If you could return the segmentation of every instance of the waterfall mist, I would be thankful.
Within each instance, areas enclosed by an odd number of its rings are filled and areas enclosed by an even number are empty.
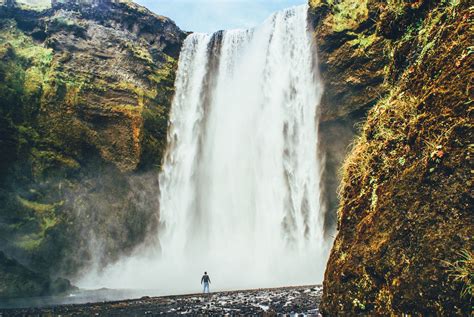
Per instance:
[[[156,244],[137,251],[135,255],[125,259],[99,272],[92,272],[77,283],[84,287],[98,287],[156,289],[160,294],[198,291],[200,278],[205,270],[211,275],[211,290],[310,284],[321,282],[327,258],[328,245],[323,236],[324,214],[320,207],[320,169],[317,152],[318,131],[317,108],[323,88],[317,73],[314,48],[307,24],[307,6],[299,6],[276,13],[255,29],[223,31],[210,35],[194,33],[188,36],[182,48],[175,85],[176,93],[172,107],[167,152],[162,172],[159,177],[160,225]]]

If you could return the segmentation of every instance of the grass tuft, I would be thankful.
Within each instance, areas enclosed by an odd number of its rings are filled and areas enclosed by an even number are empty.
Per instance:
[[[462,283],[463,287],[461,292],[461,296],[464,297],[473,298],[474,278],[474,260],[473,253],[467,249],[463,249],[458,252],[459,259],[453,262],[443,261],[448,268],[449,275],[453,280],[453,281],[458,283]]]

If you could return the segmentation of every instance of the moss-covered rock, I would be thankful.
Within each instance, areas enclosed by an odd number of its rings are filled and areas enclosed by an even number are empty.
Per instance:
[[[0,298],[27,296],[36,296],[47,293],[49,283],[49,279],[34,272],[23,266],[16,261],[5,256],[3,252],[0,252]]]
[[[6,298],[30,296],[39,296],[54,293],[58,294],[75,289],[68,280],[59,278],[53,281],[51,281],[48,277],[33,271],[20,264],[16,260],[9,258],[2,252],[0,252],[0,298]]]
[[[175,74],[180,47],[185,35],[171,20],[154,14],[144,8],[130,2],[103,1],[93,6],[70,2],[60,3],[44,10],[30,10],[23,7],[0,7],[0,250],[45,276],[74,276],[81,267],[90,263],[99,264],[117,259],[120,254],[129,252],[157,227],[156,213],[158,205],[156,198],[145,201],[143,195],[157,196],[151,186],[156,187],[156,176],[164,149]]]
[[[389,62],[389,58],[385,53],[388,41],[378,33],[375,21],[378,15],[378,11],[373,8],[381,4],[374,0],[360,1],[353,1],[311,0],[308,18],[314,27],[314,34],[317,45],[320,72],[325,87],[320,106],[320,147],[324,165],[322,178],[324,194],[322,203],[326,206],[325,226],[327,235],[333,235],[336,221],[336,211],[338,206],[337,185],[340,181],[339,168],[351,142],[357,131],[356,124],[362,121],[367,112],[374,104],[378,98],[386,92],[386,88],[383,84],[386,76],[386,67]]]
[[[466,289],[472,289],[474,216],[472,212],[472,195],[468,192],[472,185],[472,93],[468,78],[472,78],[473,60],[470,31],[471,24],[469,2],[462,1],[389,1],[373,6],[378,9],[373,22],[377,36],[383,37],[386,43],[384,55],[389,62],[385,68],[384,93],[369,112],[361,133],[344,164],[338,215],[338,232],[330,257],[325,275],[322,310],[327,316],[344,315],[392,315],[405,314],[438,315],[467,315],[471,312],[472,296]],[[369,6],[369,16],[373,13]]]
[[[389,60],[384,51],[388,42],[384,37],[378,34],[375,21],[379,12],[374,8],[380,5],[379,1],[372,0],[362,1],[347,0],[343,1],[321,0],[310,1],[309,18],[314,27],[314,33],[318,48],[318,55],[321,74],[325,84],[325,91],[321,103],[321,121],[325,122],[339,119],[368,109],[384,91],[383,83],[385,74],[384,69]]]

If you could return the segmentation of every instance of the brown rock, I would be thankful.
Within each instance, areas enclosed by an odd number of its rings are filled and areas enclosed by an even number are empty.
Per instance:
[[[472,164],[465,159],[472,139],[469,104],[470,88],[467,78],[472,78],[472,55],[465,51],[471,38],[468,24],[463,17],[469,10],[468,1],[461,1],[455,5],[407,1],[403,3],[381,6],[380,19],[375,21],[380,31],[390,42],[386,54],[389,63],[386,72],[388,95],[378,101],[369,112],[361,134],[343,165],[338,216],[338,233],[332,249],[324,280],[322,310],[325,316],[350,315],[432,315],[467,316],[471,310],[470,296],[462,290],[472,286],[472,278],[455,279],[456,274],[472,274],[473,235],[474,221],[471,196],[468,189],[472,184]],[[461,56],[467,60],[458,68],[453,66],[456,59]],[[389,22],[394,14],[401,23],[396,27]]]

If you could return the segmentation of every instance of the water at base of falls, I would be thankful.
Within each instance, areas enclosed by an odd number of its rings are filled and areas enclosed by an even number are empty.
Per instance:
[[[175,86],[176,92],[172,107],[167,152],[160,178],[160,216],[159,245],[146,249],[107,268],[100,273],[91,273],[78,284],[85,287],[142,288],[156,289],[165,294],[199,291],[201,274],[206,271],[211,275],[211,290],[314,284],[321,282],[327,258],[327,243],[323,237],[323,212],[320,207],[320,171],[317,152],[317,108],[322,91],[322,87],[316,71],[315,53],[307,23],[307,6],[299,6],[276,13],[255,29],[224,31],[211,34],[190,34],[185,41],[181,52]]]

